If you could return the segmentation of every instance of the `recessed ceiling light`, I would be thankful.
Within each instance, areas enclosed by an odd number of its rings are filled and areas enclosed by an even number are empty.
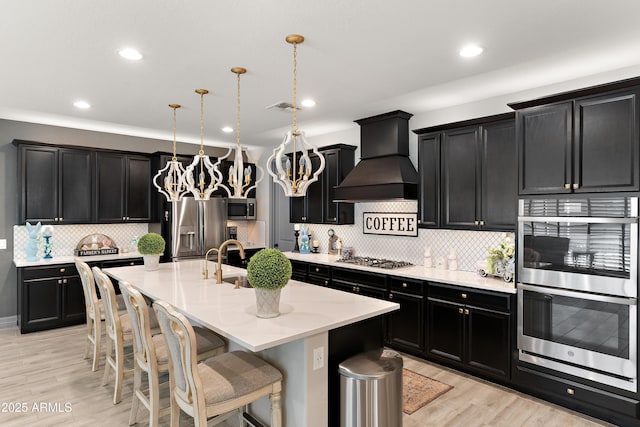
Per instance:
[[[87,109],[91,108],[91,106],[88,102],[80,100],[76,101],[72,104],[77,108],[82,109]]]
[[[316,103],[314,100],[310,99],[306,99],[302,101],[301,100],[301,105],[305,107],[312,107],[316,105]]]
[[[459,55],[463,57],[472,57],[480,55],[483,51],[483,48],[477,45],[468,45],[464,47],[459,51]]]
[[[143,58],[142,54],[140,52],[133,48],[123,48],[118,51],[119,55],[124,58],[126,59],[133,60],[139,60]]]
[[[222,128],[222,131],[226,133],[230,133],[233,132],[234,129],[233,128],[229,126],[226,126]]]

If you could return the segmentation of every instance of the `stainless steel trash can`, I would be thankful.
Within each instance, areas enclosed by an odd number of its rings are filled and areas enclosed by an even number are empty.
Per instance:
[[[379,349],[375,351],[363,353],[352,357],[339,364],[341,403],[340,413],[341,421],[341,427],[402,427],[402,372],[403,362],[401,357],[397,352]]]

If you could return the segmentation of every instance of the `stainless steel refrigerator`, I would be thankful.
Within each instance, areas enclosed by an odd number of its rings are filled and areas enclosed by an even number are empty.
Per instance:
[[[227,206],[227,200],[222,198],[215,198],[205,201],[198,201],[191,198],[185,198],[181,201],[172,203],[172,260],[199,257],[203,257],[208,249],[219,246],[226,240]]]

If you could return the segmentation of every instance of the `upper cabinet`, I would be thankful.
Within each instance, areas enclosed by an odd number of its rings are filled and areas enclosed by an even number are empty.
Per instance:
[[[151,205],[150,200],[151,184],[150,169],[151,161],[149,157],[115,152],[98,152],[96,164],[97,182],[96,204],[97,218],[98,222],[149,222],[151,218]]]
[[[528,102],[509,105],[517,111],[516,118],[519,173],[519,195],[541,194],[639,191],[639,125],[638,100],[640,90],[638,86],[625,87],[634,81],[624,81],[598,87],[585,89]]]
[[[512,113],[444,125],[415,131],[418,135],[419,208],[420,226],[480,230],[511,230],[515,229],[517,200],[516,173],[515,124]]]
[[[20,187],[19,196],[19,223],[23,224],[28,221],[57,224],[64,223],[88,223],[94,220],[92,200],[93,188],[93,152],[86,150],[54,147],[27,143],[22,141],[15,141],[18,148],[19,182]]]
[[[325,159],[325,168],[316,182],[310,184],[304,197],[291,197],[290,202],[290,223],[343,224],[354,224],[353,204],[347,203],[333,202],[335,188],[354,166],[354,152],[357,147],[341,144],[318,148]],[[320,160],[316,155],[310,155],[313,171],[319,166]]]

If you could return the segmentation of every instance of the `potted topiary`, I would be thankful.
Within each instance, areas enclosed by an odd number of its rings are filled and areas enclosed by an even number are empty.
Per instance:
[[[279,316],[279,305],[281,289],[287,284],[291,277],[292,271],[291,262],[283,253],[276,249],[267,248],[260,251],[253,255],[249,261],[247,267],[247,280],[255,289],[257,309],[256,317],[265,318],[270,318]]]
[[[165,245],[165,241],[163,237],[156,233],[147,233],[138,240],[137,246],[139,253],[143,255],[145,270],[150,271],[157,270],[159,267],[159,257],[164,251]]]

